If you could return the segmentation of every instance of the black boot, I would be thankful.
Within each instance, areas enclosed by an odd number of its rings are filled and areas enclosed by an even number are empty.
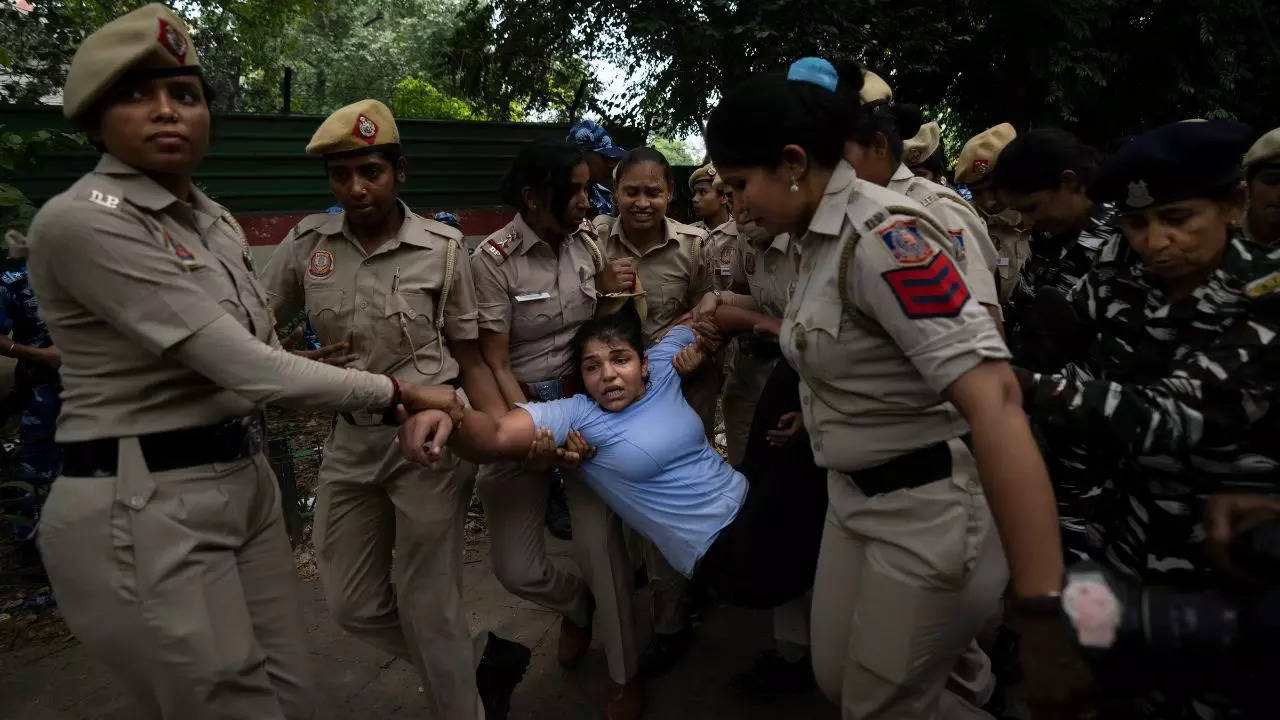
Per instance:
[[[679,663],[688,653],[692,644],[693,632],[691,627],[687,626],[675,634],[654,633],[649,643],[641,655],[639,661],[640,674],[647,679],[657,678],[667,673]]]
[[[502,638],[490,632],[476,674],[477,690],[482,702],[487,720],[505,720],[509,711],[512,692],[527,670],[531,657],[531,650],[522,644]]]
[[[817,687],[808,653],[798,661],[792,662],[787,660],[774,650],[765,650],[755,661],[751,669],[732,677],[730,683],[732,688],[741,695],[760,701],[771,699],[782,695],[806,692]]]

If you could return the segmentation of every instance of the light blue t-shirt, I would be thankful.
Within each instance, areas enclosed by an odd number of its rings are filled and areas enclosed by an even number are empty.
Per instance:
[[[630,526],[653,542],[675,569],[688,576],[719,533],[737,515],[747,493],[747,480],[728,465],[708,443],[700,418],[681,395],[681,379],[671,364],[677,352],[696,339],[689,327],[677,326],[647,352],[651,384],[644,396],[620,412],[605,411],[586,394],[555,401],[519,405],[531,415],[536,426],[549,428],[554,434],[557,444],[563,444],[570,429],[577,429],[598,452],[581,466],[587,484]]]

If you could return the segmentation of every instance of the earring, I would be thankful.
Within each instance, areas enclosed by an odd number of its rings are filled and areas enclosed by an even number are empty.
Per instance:
[[[799,187],[796,178],[792,175],[791,182],[789,188],[790,192],[794,193],[799,191]]]

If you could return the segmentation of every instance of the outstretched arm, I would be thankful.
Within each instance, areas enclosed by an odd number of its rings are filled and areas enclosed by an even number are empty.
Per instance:
[[[523,460],[535,438],[535,428],[532,417],[526,410],[519,408],[510,411],[497,418],[485,413],[468,408],[464,410],[462,423],[456,427],[447,413],[436,411],[427,411],[402,419],[399,434],[402,454],[408,459],[427,465],[439,459],[447,442],[461,456],[478,463],[506,460]]]

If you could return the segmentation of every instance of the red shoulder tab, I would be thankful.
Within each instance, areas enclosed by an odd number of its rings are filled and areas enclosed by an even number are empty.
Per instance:
[[[881,273],[908,318],[921,319],[957,316],[970,296],[968,289],[962,276],[945,253],[936,253],[929,263],[923,265],[895,269]]]

